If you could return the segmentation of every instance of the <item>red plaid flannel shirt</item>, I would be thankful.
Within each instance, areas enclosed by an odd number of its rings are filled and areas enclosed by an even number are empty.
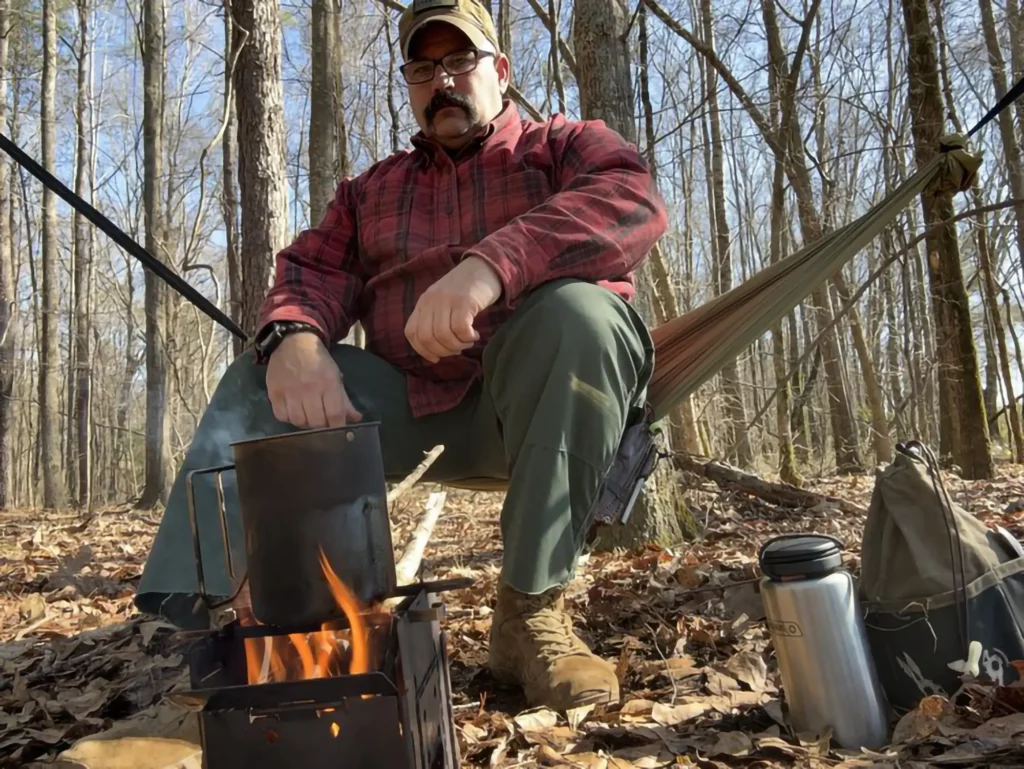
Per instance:
[[[276,256],[275,282],[262,304],[259,326],[275,320],[299,320],[317,327],[327,343],[343,339],[357,319],[365,326],[367,349],[406,372],[410,406],[415,417],[447,410],[458,404],[481,373],[482,348],[530,290],[552,279],[573,278],[595,282],[631,301],[634,290],[632,273],[666,229],[666,211],[651,176],[636,149],[599,121],[571,122],[559,115],[541,123],[521,119],[510,102],[482,135],[454,158],[423,136],[413,137],[413,148],[391,156],[341,184],[319,225],[303,232]],[[470,254],[482,258],[495,268],[504,287],[500,300],[476,318],[480,338],[473,348],[432,365],[415,353],[403,330],[420,294]]]

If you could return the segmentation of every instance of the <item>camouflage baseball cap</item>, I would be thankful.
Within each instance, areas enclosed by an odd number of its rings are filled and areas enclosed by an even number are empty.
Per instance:
[[[478,49],[497,53],[499,49],[497,33],[491,17],[486,8],[477,0],[412,0],[399,19],[399,39],[402,55],[405,60],[409,60],[409,45],[415,33],[428,23],[435,21],[441,21],[451,24],[463,32]]]

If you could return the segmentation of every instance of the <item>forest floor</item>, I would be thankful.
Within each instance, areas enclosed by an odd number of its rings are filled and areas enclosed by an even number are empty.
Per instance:
[[[839,512],[834,505],[785,509],[689,475],[681,475],[691,506],[706,529],[701,539],[678,549],[586,555],[568,597],[577,628],[598,654],[617,662],[623,693],[622,706],[570,712],[568,718],[543,710],[528,710],[519,692],[498,686],[486,670],[487,633],[501,556],[498,528],[500,495],[451,491],[424,561],[425,577],[473,577],[472,588],[445,594],[455,708],[463,767],[715,767],[1024,766],[1024,709],[1002,701],[956,706],[930,698],[896,725],[891,745],[877,753],[848,753],[831,746],[827,735],[793,735],[787,726],[779,679],[757,587],[756,550],[771,534],[814,530],[844,538],[855,571],[864,515]],[[131,599],[158,522],[151,515],[122,507],[88,516],[21,511],[0,513],[0,766],[49,766],[81,738],[168,734],[195,738],[194,720],[164,695],[185,683],[184,656],[187,646],[170,625],[136,613]],[[1003,525],[1018,537],[1024,535],[1024,468],[1002,465],[996,481],[968,482],[946,476],[953,499],[988,523]],[[815,481],[810,487],[867,509],[872,489],[872,475]],[[407,540],[432,486],[424,485],[403,496],[393,508],[394,539],[398,547]],[[151,748],[143,761],[116,765],[200,768],[195,750],[169,754],[165,761]],[[88,741],[65,756],[64,766],[108,766],[87,761]]]

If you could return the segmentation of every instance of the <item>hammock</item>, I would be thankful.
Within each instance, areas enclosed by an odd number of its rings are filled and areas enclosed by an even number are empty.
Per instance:
[[[980,157],[967,152],[965,136],[949,135],[942,138],[940,152],[888,196],[857,219],[814,243],[758,272],[736,287],[701,306],[653,329],[655,348],[655,367],[648,395],[655,420],[660,419],[712,377],[727,363],[789,312],[863,248],[893,220],[905,206],[938,176],[942,191],[965,191],[970,189],[981,163]]]

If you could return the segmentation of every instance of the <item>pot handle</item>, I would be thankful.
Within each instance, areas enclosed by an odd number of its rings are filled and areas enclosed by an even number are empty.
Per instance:
[[[222,473],[235,469],[234,463],[218,466],[194,470],[187,474],[185,484],[188,517],[192,536],[197,574],[199,595],[209,607],[212,598],[206,593],[200,538],[198,528],[194,495],[194,478],[200,475],[215,474],[215,486],[217,494],[218,511],[224,555],[229,577],[232,581],[236,580],[230,544],[224,500]]]

